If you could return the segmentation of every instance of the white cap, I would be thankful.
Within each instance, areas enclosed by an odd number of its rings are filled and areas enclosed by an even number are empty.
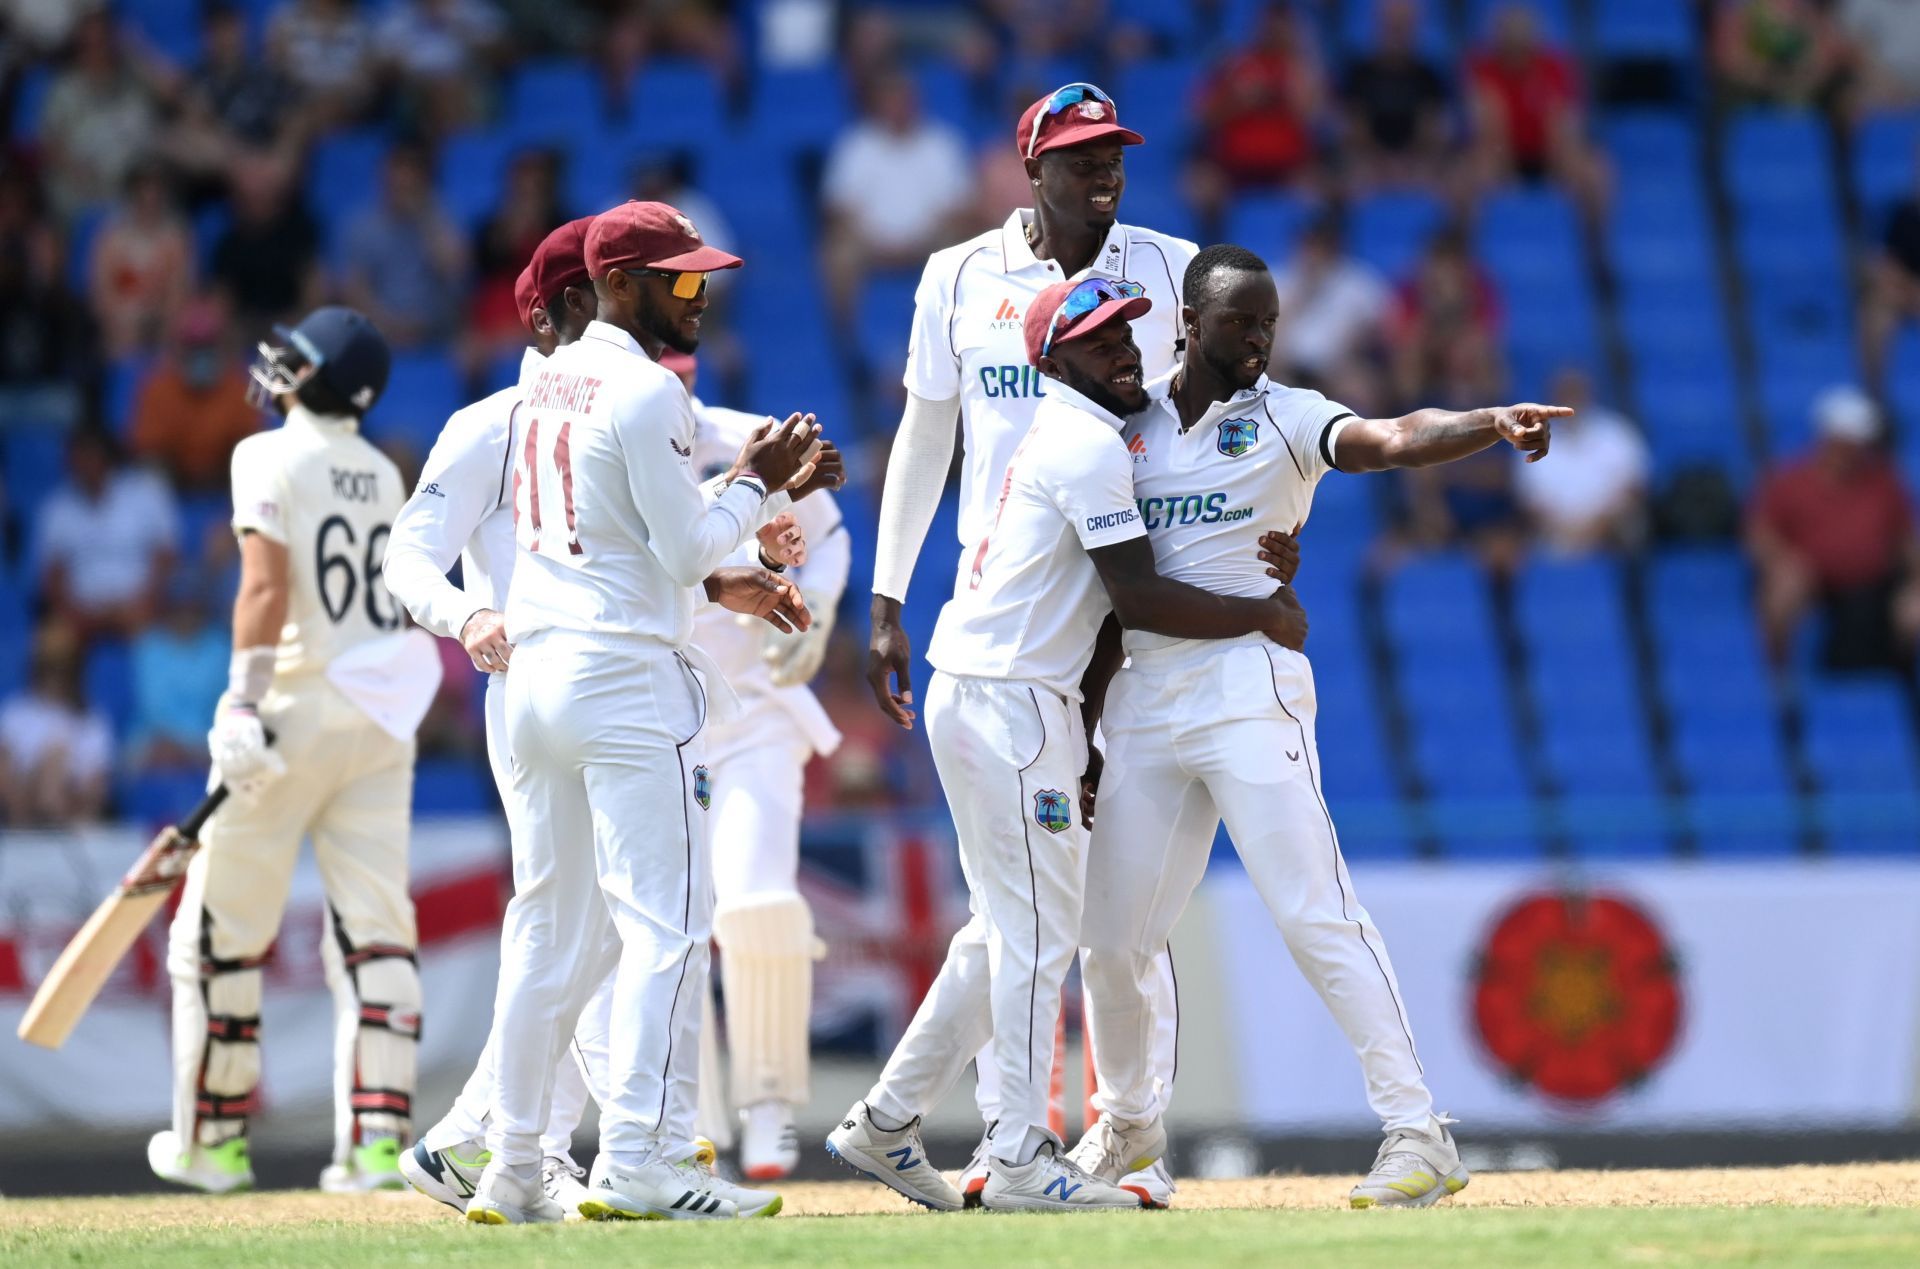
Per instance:
[[[1863,391],[1850,385],[1836,385],[1825,390],[1816,398],[1812,411],[1818,434],[1823,438],[1861,443],[1870,443],[1879,439],[1881,431],[1878,407]]]

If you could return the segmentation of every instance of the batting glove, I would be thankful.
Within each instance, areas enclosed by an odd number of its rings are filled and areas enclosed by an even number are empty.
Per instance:
[[[284,759],[268,745],[264,727],[255,708],[250,705],[239,704],[222,707],[208,736],[209,749],[218,778],[227,785],[230,795],[245,799],[254,797],[287,772]]]
[[[807,631],[795,634],[770,633],[762,658],[770,667],[770,676],[775,686],[784,687],[807,684],[817,674],[824,660],[834,623],[834,615],[830,609],[813,613],[813,624]]]

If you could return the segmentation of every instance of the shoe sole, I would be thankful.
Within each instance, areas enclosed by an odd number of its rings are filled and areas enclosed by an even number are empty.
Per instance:
[[[1138,1198],[1142,1207],[1151,1210],[1166,1210],[1170,1208],[1171,1200],[1156,1200],[1144,1186],[1121,1185],[1120,1188]]]
[[[1439,1184],[1421,1196],[1385,1200],[1369,1195],[1350,1195],[1350,1208],[1354,1210],[1368,1210],[1378,1208],[1426,1208],[1465,1189],[1470,1181],[1470,1175],[1463,1168],[1444,1177]]]
[[[942,1205],[912,1192],[845,1157],[829,1139],[825,1144],[826,1151],[834,1160],[857,1175],[881,1184],[914,1203],[934,1211],[944,1212],[963,1209],[967,1206],[964,1197],[960,1208]]]
[[[1075,1212],[1128,1211],[1149,1208],[1150,1204],[1140,1199],[1134,1191],[1128,1190],[1128,1194],[1136,1199],[1136,1205],[1106,1204],[1101,1205],[1064,1203],[1048,1201],[1019,1201],[990,1204],[983,1199],[981,1210],[1000,1212],[1023,1211]]]
[[[581,1203],[578,1210],[583,1218],[594,1221],[627,1220],[651,1221],[686,1220],[695,1221],[722,1221],[748,1218],[738,1215],[706,1214],[666,1211],[633,1211],[621,1208],[598,1199],[589,1199]],[[756,1218],[777,1214],[781,1206],[781,1200],[777,1199],[766,1208],[751,1217]]]
[[[490,1209],[469,1207],[464,1214],[467,1222],[492,1226],[506,1226],[512,1223],[505,1214]]]
[[[984,1190],[985,1180],[984,1176],[967,1181],[963,1191],[963,1203],[966,1210],[973,1210],[981,1208],[981,1196]]]

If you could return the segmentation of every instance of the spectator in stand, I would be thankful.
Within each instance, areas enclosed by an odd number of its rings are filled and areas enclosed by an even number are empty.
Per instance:
[[[1920,319],[1920,157],[1917,156],[1915,188],[1893,206],[1881,235],[1879,249],[1867,262],[1865,294],[1862,307],[1861,334],[1864,359],[1871,380],[1881,383],[1889,344],[1901,324]]]
[[[1442,183],[1449,142],[1449,85],[1442,71],[1419,51],[1419,7],[1415,0],[1389,0],[1381,10],[1378,48],[1350,62],[1339,91],[1346,118],[1347,152],[1355,185],[1362,190],[1385,185],[1433,186]]]
[[[1815,442],[1809,454],[1775,471],[1762,485],[1748,516],[1747,544],[1759,577],[1758,606],[1766,647],[1777,665],[1789,661],[1795,632],[1808,614],[1818,607],[1825,621],[1820,661],[1828,670],[1843,671],[1910,666],[1920,633],[1920,559],[1909,498],[1885,449],[1880,415],[1871,400],[1854,387],[1834,387],[1814,402]]]
[[[129,171],[124,200],[109,216],[94,241],[89,271],[91,310],[107,355],[113,359],[146,352],[156,346],[191,288],[194,260],[190,233],[175,204],[172,176],[158,160],[145,159]]]
[[[357,215],[346,233],[343,255],[345,301],[368,316],[397,350],[443,342],[456,332],[463,309],[468,255],[466,240],[433,193],[431,168],[426,151],[413,143],[396,144],[387,154],[380,200]]]
[[[132,647],[133,706],[128,765],[141,769],[204,768],[208,761],[206,724],[227,685],[231,653],[230,639],[223,625],[213,620],[202,587],[182,578],[168,587],[159,620],[137,636]]]
[[[95,332],[79,299],[68,290],[60,236],[51,222],[40,187],[26,168],[0,160],[0,416],[11,420],[34,419],[69,425],[78,414],[80,402],[76,385],[84,382],[94,362]]]
[[[1551,178],[1580,200],[1590,213],[1598,213],[1604,198],[1604,169],[1586,138],[1581,84],[1573,60],[1542,42],[1534,12],[1523,4],[1509,4],[1496,15],[1488,46],[1468,58],[1467,75],[1472,132],[1480,179],[1488,189],[1517,178],[1534,181]]]
[[[1582,370],[1567,368],[1556,374],[1548,401],[1573,407],[1575,415],[1555,422],[1551,461],[1514,463],[1517,496],[1529,520],[1535,541],[1558,554],[1582,554],[1594,551],[1637,549],[1647,534],[1650,453],[1641,430],[1619,413],[1594,403],[1590,377]]]
[[[1275,341],[1272,374],[1291,385],[1322,388],[1337,365],[1351,358],[1378,350],[1393,292],[1371,267],[1345,254],[1341,226],[1336,214],[1324,213],[1304,231],[1292,260],[1275,275],[1280,301],[1280,324]]]
[[[957,132],[922,115],[917,87],[905,73],[895,68],[877,75],[866,92],[862,118],[835,142],[826,160],[822,186],[825,221],[821,251],[828,298],[836,317],[850,321],[863,282],[874,271],[920,269],[929,253],[952,239],[962,227],[970,195],[966,150]]]
[[[524,349],[527,334],[514,300],[514,282],[531,257],[534,249],[552,229],[568,219],[560,200],[561,158],[555,151],[531,148],[514,154],[504,175],[502,193],[494,211],[480,227],[475,246],[475,281],[467,313],[470,332],[481,342],[483,354],[490,356],[506,348]]]
[[[107,719],[87,706],[81,687],[80,641],[72,631],[54,622],[43,626],[36,637],[26,688],[0,706],[0,810],[8,827],[61,827],[98,820],[104,811],[113,758],[113,739]]]
[[[1451,463],[1400,472],[1411,545],[1426,549],[1465,545],[1495,576],[1510,576],[1524,554],[1524,521],[1516,495],[1511,457],[1504,447],[1495,447]],[[1466,340],[1448,347],[1438,380],[1423,400],[1445,409],[1466,410],[1503,397],[1503,377],[1486,344]]]
[[[34,536],[38,550],[37,567],[42,596],[50,613],[86,640],[99,636],[131,637],[151,619],[178,545],[179,521],[173,495],[159,475],[124,466],[108,433],[91,427],[78,430],[68,445],[68,480],[40,505]]]
[[[230,207],[233,220],[214,246],[209,277],[222,293],[243,336],[250,343],[262,337],[272,322],[289,321],[317,304],[323,291],[318,259],[319,232],[295,195],[292,168],[280,158],[262,154],[233,168]]]
[[[473,122],[482,110],[487,79],[504,52],[505,22],[490,0],[399,0],[382,18],[375,38],[379,56],[398,80],[402,118],[429,135],[443,136]]]
[[[214,0],[204,9],[201,60],[180,100],[178,113],[162,143],[169,158],[203,193],[225,190],[230,168],[253,160],[256,151],[280,151],[288,159],[300,143],[296,92],[287,77],[273,64],[254,56],[249,46],[246,12],[229,0]]]
[[[319,130],[352,122],[364,115],[378,85],[373,32],[358,10],[357,0],[291,0],[276,10],[267,30],[270,62],[302,93],[308,125]]]
[[[1827,103],[1840,85],[1844,69],[1845,47],[1828,15],[1811,0],[1722,0],[1712,26],[1712,67],[1722,93],[1734,103],[1797,106]]]
[[[1247,47],[1229,56],[1206,73],[1196,111],[1202,143],[1195,167],[1192,194],[1197,211],[1210,223],[1215,223],[1233,193],[1245,190],[1304,183],[1311,179],[1315,154],[1313,132],[1324,108],[1325,85],[1309,40],[1289,6],[1274,2],[1263,8],[1258,27]]]
[[[222,308],[215,299],[203,298],[185,305],[174,325],[167,354],[142,383],[134,409],[131,432],[131,446],[138,458],[160,464],[180,492],[220,493],[228,488],[231,453],[239,441],[261,428],[261,413],[247,399],[248,382],[245,367],[228,344]]]
[[[76,26],[71,61],[49,89],[38,134],[45,153],[48,192],[57,211],[67,217],[107,202],[122,189],[127,172],[148,149],[156,124],[156,110],[144,68],[125,53],[111,15],[101,11],[88,16]]]
[[[1494,364],[1502,317],[1495,285],[1473,257],[1467,235],[1456,226],[1437,233],[1412,277],[1400,285],[1387,323],[1394,377],[1399,396],[1406,401],[1430,400],[1455,348],[1466,346],[1468,354]]]
[[[1851,46],[1856,63],[1852,102],[1857,113],[1906,109],[1920,103],[1920,0],[1841,0],[1837,18]]]

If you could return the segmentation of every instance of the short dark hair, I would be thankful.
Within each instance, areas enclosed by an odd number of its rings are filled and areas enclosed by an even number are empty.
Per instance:
[[[1215,290],[1220,275],[1227,273],[1264,273],[1269,271],[1268,263],[1255,253],[1241,246],[1229,244],[1215,244],[1202,249],[1188,265],[1182,280],[1182,297],[1185,304],[1196,307]]]

